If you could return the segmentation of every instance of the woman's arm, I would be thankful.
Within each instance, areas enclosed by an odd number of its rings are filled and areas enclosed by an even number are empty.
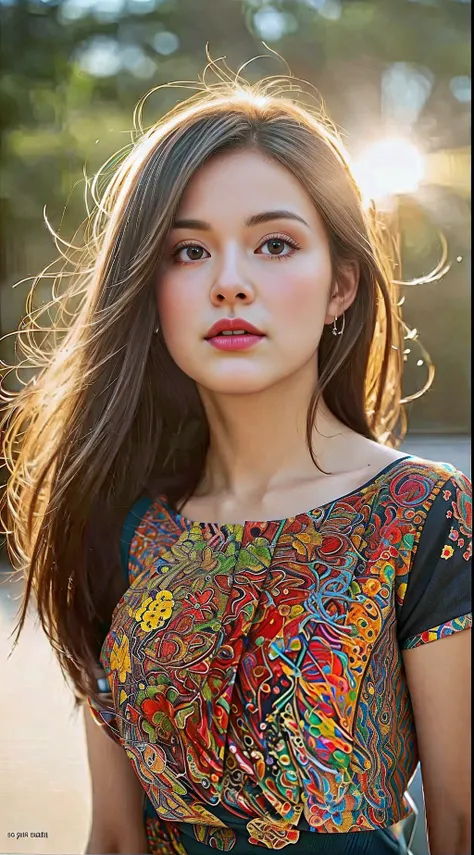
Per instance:
[[[105,855],[109,853],[127,853],[127,855],[144,855],[149,851],[143,824],[142,812],[144,791],[122,747],[109,737],[103,728],[95,722],[87,705],[84,712],[88,758],[92,789],[92,821],[90,835],[85,851],[86,855]]]
[[[471,802],[470,793],[470,733],[471,727],[470,704],[470,630],[464,630],[447,637],[403,651],[403,657],[414,714],[420,758],[431,855],[470,855]]]

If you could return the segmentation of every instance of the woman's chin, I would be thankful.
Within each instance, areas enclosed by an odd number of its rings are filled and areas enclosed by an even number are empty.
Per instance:
[[[260,372],[243,372],[238,370],[232,371],[227,370],[218,376],[214,375],[205,377],[195,378],[198,387],[212,394],[229,395],[251,395],[264,392],[278,383],[280,378],[274,375],[270,376],[264,375]]]

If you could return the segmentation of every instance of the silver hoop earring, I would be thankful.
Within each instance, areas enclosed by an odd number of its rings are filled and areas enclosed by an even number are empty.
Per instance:
[[[342,318],[342,326],[340,330],[338,330],[337,325],[337,320],[338,320],[337,316],[335,317],[333,322],[332,333],[334,336],[338,336],[343,335],[343,334],[345,327],[345,313],[343,313]]]

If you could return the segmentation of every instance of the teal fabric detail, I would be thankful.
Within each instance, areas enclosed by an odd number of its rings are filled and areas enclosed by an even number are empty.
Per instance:
[[[153,504],[153,500],[147,496],[143,496],[136,501],[128,513],[123,526],[121,534],[120,548],[122,569],[127,583],[129,583],[128,563],[131,541],[138,526],[151,505]]]

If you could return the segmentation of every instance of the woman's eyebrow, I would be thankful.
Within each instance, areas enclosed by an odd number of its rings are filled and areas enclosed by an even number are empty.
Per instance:
[[[263,212],[251,216],[245,222],[245,227],[251,227],[275,220],[286,219],[292,220],[300,222],[309,228],[308,223],[296,213],[284,209]],[[205,221],[197,219],[179,219],[174,222],[173,229],[184,229],[208,231],[212,230],[211,224]]]
[[[295,213],[290,211],[281,209],[281,210],[266,211],[252,216],[247,219],[245,223],[246,227],[251,227],[275,220],[284,219],[294,220],[300,222],[309,228],[308,224],[302,217]]]
[[[210,224],[204,221],[196,219],[181,219],[174,222],[172,228],[177,229],[205,230],[208,231],[212,228]]]

